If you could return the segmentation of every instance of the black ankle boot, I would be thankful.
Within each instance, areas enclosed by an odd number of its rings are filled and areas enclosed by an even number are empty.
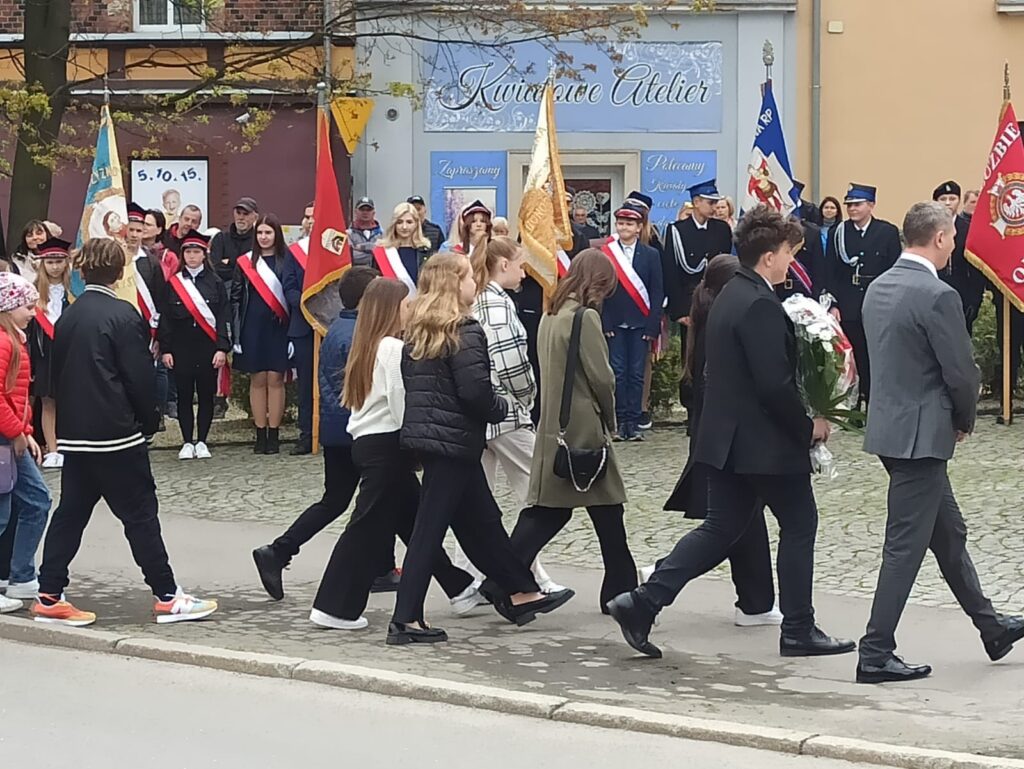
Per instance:
[[[268,428],[264,428],[256,427],[256,438],[253,450],[254,454],[263,454],[267,453],[268,433]]]
[[[268,428],[267,433],[266,447],[265,454],[279,454],[280,450],[279,432],[279,428]]]

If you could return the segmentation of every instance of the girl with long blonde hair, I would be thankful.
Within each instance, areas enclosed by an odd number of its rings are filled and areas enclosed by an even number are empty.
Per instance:
[[[433,563],[449,525],[470,558],[496,585],[494,606],[507,620],[522,625],[564,604],[574,595],[570,589],[544,596],[527,567],[514,553],[501,522],[501,513],[489,489],[480,458],[486,442],[486,425],[504,421],[510,404],[493,391],[485,332],[470,313],[477,291],[468,259],[456,254],[438,254],[425,263],[420,278],[419,293],[410,313],[402,362],[402,375],[406,392],[404,420],[401,433],[401,446],[416,453],[423,465],[423,485],[415,526],[407,552],[394,613],[387,640],[389,644],[434,643],[447,640],[447,633],[425,624],[423,605]]]
[[[420,265],[431,255],[431,245],[429,240],[423,233],[421,220],[413,204],[403,202],[395,207],[392,218],[384,234],[377,242],[372,253],[376,268],[386,277],[395,278],[406,284],[411,295],[415,295]]]
[[[41,423],[46,452],[42,464],[43,468],[60,468],[63,464],[63,456],[57,452],[56,421],[56,407],[51,376],[51,362],[54,327],[71,299],[69,242],[51,238],[39,246],[39,263],[35,284],[38,295],[34,318],[28,329],[29,346],[33,375],[31,394],[41,399]]]

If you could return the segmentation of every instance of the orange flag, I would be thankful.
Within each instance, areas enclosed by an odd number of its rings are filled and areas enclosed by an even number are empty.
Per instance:
[[[303,314],[311,325],[321,336],[326,334],[327,330],[340,311],[341,303],[336,284],[352,262],[347,233],[347,227],[331,155],[329,113],[321,109],[318,113],[318,148],[314,206],[314,222],[311,232],[301,302]]]
[[[1008,101],[1003,105],[998,129],[985,169],[981,196],[971,222],[966,243],[966,257],[991,280],[1018,309],[1024,310],[1024,145],[1021,140],[1021,134],[1012,105]]]

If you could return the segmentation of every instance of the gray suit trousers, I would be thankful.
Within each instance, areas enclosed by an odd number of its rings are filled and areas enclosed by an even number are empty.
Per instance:
[[[937,459],[896,459],[882,457],[882,461],[890,477],[887,502],[888,512],[882,562],[867,630],[859,645],[860,661],[867,665],[883,665],[896,650],[895,632],[927,549],[933,552],[943,577],[961,606],[986,641],[997,636],[1003,631],[991,602],[984,594],[975,568],[966,547],[967,529],[953,493],[947,473],[947,461]]]

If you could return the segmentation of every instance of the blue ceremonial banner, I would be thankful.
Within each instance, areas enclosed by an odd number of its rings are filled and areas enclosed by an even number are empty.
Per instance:
[[[507,216],[507,153],[500,151],[431,151],[430,156],[430,214],[442,227],[447,237],[453,222],[464,207],[477,200],[482,201],[496,216]]]
[[[554,44],[571,72],[555,80],[554,91],[559,133],[586,132],[720,132],[722,125],[723,104],[722,89],[723,45],[718,41],[688,42],[613,42],[604,47],[580,41],[560,41]],[[551,46],[539,40],[508,45],[426,44],[423,49],[422,79],[427,82],[423,115],[425,132],[534,132],[552,54]]]
[[[792,172],[779,113],[772,90],[772,83],[770,79],[762,85],[763,98],[757,121],[751,157],[747,170],[748,181],[742,206],[742,210],[748,210],[760,204],[765,204],[788,216],[796,207],[799,201],[799,194],[793,184]]]
[[[696,184],[716,177],[717,155],[715,151],[699,150],[658,150],[660,151],[641,151],[641,190],[652,198],[653,204],[649,219],[659,232],[664,232],[667,225],[677,221],[679,208],[691,198],[686,189]]]
[[[124,247],[124,235],[127,223],[127,206],[121,167],[117,151],[113,124],[108,105],[104,104],[101,108],[96,150],[82,217],[76,240],[76,248],[80,248],[86,242],[94,238],[112,238]],[[119,297],[136,304],[137,300],[133,268],[129,265],[124,278],[115,285],[115,290]],[[72,293],[78,296],[84,288],[84,283],[76,269],[72,275]]]

